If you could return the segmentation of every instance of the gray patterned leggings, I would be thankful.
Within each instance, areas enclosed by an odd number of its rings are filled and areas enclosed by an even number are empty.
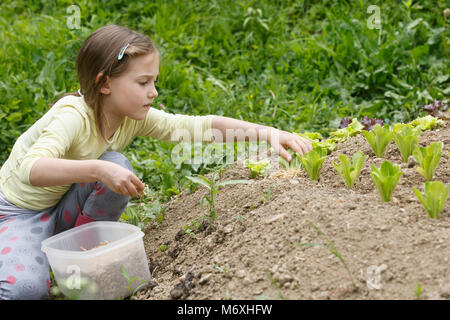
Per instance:
[[[114,193],[100,182],[95,183],[81,183],[73,184],[57,205],[43,211],[36,211],[20,208],[7,201],[0,188],[0,300],[13,299],[43,299],[47,297],[50,286],[49,267],[48,261],[45,255],[41,250],[41,241],[53,235],[79,225],[98,220],[117,221],[131,197]],[[127,158],[117,152],[106,152],[99,159],[113,162],[132,171],[132,167]]]

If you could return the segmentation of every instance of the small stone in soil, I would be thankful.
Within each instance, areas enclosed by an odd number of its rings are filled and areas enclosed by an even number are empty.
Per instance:
[[[205,274],[205,276],[204,274],[200,280],[199,279],[199,284],[202,285],[203,285],[207,284],[210,280],[212,276],[212,274]]]

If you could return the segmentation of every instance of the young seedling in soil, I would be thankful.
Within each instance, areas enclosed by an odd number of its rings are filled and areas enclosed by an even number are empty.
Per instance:
[[[287,151],[291,156],[291,160],[290,162],[286,161],[283,157],[280,156],[279,159],[279,163],[283,168],[287,170],[291,169],[300,170],[301,168],[301,163],[300,159],[301,155],[297,153],[295,153],[292,149],[288,148],[287,147]]]
[[[346,270],[354,288],[357,289],[356,283],[355,283],[351,272],[342,256],[338,251],[334,245],[328,238],[314,223],[309,220],[307,220],[310,225],[322,236],[323,236],[326,241],[328,244],[328,250],[340,260]]]
[[[416,299],[420,299],[421,293],[422,293],[422,289],[420,284],[417,284],[417,286],[415,290],[415,293]]]
[[[352,164],[347,156],[343,154],[338,156],[340,164],[333,161],[333,166],[344,181],[346,186],[350,189],[353,188],[354,184],[360,173],[363,164],[365,159],[365,156],[360,150],[353,155],[352,160]]]
[[[202,216],[192,220],[190,224],[184,226],[184,233],[189,235],[192,238],[196,240],[197,240],[196,234],[195,234],[205,221],[205,217],[203,216]]]
[[[416,169],[422,176],[424,176],[427,181],[433,180],[433,176],[442,154],[443,142],[433,142],[427,147],[418,147],[413,150],[413,155],[415,159],[419,165]]]
[[[215,196],[220,192],[219,187],[233,184],[248,183],[252,182],[249,180],[231,180],[219,182],[216,181],[217,172],[213,172],[211,180],[208,179],[202,175],[192,176],[185,176],[190,180],[195,183],[199,184],[205,187],[210,190],[210,194],[208,198],[205,194],[200,201],[202,205],[205,198],[209,205],[209,216],[217,220],[217,213],[215,205]]]
[[[285,298],[281,292],[281,291],[275,280],[272,276],[269,270],[265,270],[266,273],[275,289],[277,290],[279,297],[281,300],[285,300]]]
[[[165,216],[165,212],[166,208],[164,204],[161,204],[159,199],[156,196],[154,191],[153,193],[145,183],[145,187],[138,197],[136,197],[130,201],[121,216],[120,219],[137,226],[144,230],[148,222],[152,221],[156,221],[157,223],[161,223]]]
[[[253,178],[255,178],[259,176],[263,176],[267,175],[268,170],[271,168],[270,160],[268,159],[264,159],[260,161],[253,161],[249,159],[246,159],[243,164],[250,170],[252,179]]]
[[[302,156],[297,154],[304,168],[311,180],[315,180],[315,181],[319,180],[319,173],[327,154],[327,151],[321,148],[316,148]]]
[[[404,125],[399,132],[394,135],[394,140],[401,154],[404,163],[408,162],[409,155],[412,155],[413,150],[417,147],[418,141],[420,137],[420,128],[414,129],[407,125]]]
[[[128,284],[126,287],[129,291],[130,296],[132,296],[146,285],[147,285],[147,281],[142,279],[140,279],[136,276],[132,277],[129,275],[129,273],[123,265],[121,265],[121,272]],[[132,289],[133,284],[135,281],[139,281],[142,283],[139,285],[133,290]]]
[[[371,167],[372,171],[371,176],[374,182],[381,197],[382,201],[387,202],[391,200],[392,193],[396,186],[402,174],[402,172],[399,166],[391,163],[391,162],[386,160],[382,164],[380,168],[376,168],[373,164]]]
[[[265,197],[261,199],[262,203],[266,203],[270,202],[271,192],[271,186],[269,186],[267,193],[263,196]]]
[[[425,186],[424,195],[417,189],[413,187],[413,191],[414,191],[418,199],[424,207],[430,218],[439,218],[440,213],[442,210],[447,199],[450,187],[450,186],[446,186],[440,181],[426,181]]]
[[[371,147],[375,154],[378,158],[382,158],[385,152],[387,147],[390,143],[394,136],[394,133],[387,124],[382,127],[377,123],[371,131],[362,131],[362,133]]]

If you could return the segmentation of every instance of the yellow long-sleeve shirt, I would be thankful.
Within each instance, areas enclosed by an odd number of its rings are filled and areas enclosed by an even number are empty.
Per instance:
[[[98,159],[105,151],[122,151],[131,141],[135,136],[151,137],[161,140],[177,142],[182,140],[172,135],[179,129],[184,130],[183,141],[198,141],[209,142],[213,141],[211,129],[213,115],[201,116],[195,116],[167,113],[161,110],[151,108],[144,120],[137,121],[127,117],[119,128],[108,142],[103,141],[95,125],[93,110],[89,108],[82,97],[66,96],[58,101],[50,108],[48,112],[19,137],[14,145],[9,157],[0,170],[0,187],[7,200],[19,207],[38,211],[49,208],[57,204],[70,187],[70,185],[43,187],[31,186],[29,178],[31,169],[36,161],[41,158],[59,158],[77,160]]]

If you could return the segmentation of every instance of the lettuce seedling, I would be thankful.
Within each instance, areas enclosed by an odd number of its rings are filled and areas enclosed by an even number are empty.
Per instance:
[[[382,163],[381,168],[376,168],[375,166],[371,165],[371,176],[376,186],[381,197],[382,201],[386,202],[390,201],[392,193],[398,182],[402,174],[402,172],[399,166],[391,163],[391,162],[387,160]]]
[[[362,131],[362,133],[365,137],[377,157],[382,158],[384,154],[387,147],[393,138],[394,137],[394,133],[387,124],[382,127],[377,123],[371,131]]]
[[[394,136],[394,140],[401,154],[403,162],[407,162],[410,155],[412,155],[413,150],[417,147],[418,141],[420,137],[420,129],[413,129],[408,126],[403,126],[400,132],[396,133]]]
[[[279,163],[283,168],[287,170],[291,169],[295,169],[300,170],[301,166],[301,163],[297,155],[292,149],[288,148],[286,148],[286,150],[291,156],[291,161],[289,162],[282,157],[280,155],[279,159]]]
[[[414,130],[418,131],[422,130],[418,127],[414,127],[414,126],[410,124],[400,123],[395,123],[392,128],[392,129],[396,135],[397,134],[401,132],[401,131],[404,127],[408,127],[412,129],[416,129]]]
[[[424,207],[430,218],[439,218],[440,213],[442,210],[447,199],[450,187],[450,186],[446,186],[440,181],[426,181],[425,184],[425,191],[423,195],[418,189],[413,187],[413,191],[414,191],[418,199]]]
[[[349,137],[354,136],[358,134],[362,131],[364,127],[357,119],[358,118],[353,118],[351,123],[346,126],[346,127],[339,129],[336,131],[330,133],[330,137],[327,141],[335,143],[341,143],[347,141]]]
[[[267,175],[268,170],[271,168],[271,164],[269,159],[264,159],[260,161],[253,161],[250,159],[246,159],[243,164],[250,170],[252,178],[256,178],[258,176],[263,176]]]
[[[443,122],[444,121],[440,119],[432,116],[431,115],[427,115],[427,116],[415,119],[408,124],[410,124],[415,127],[419,127],[422,131],[428,130],[432,130],[438,128]]]
[[[311,180],[318,180],[320,170],[325,159],[327,154],[327,150],[320,148],[315,148],[307,153],[303,156],[296,154],[298,158],[299,158],[301,162],[303,167],[307,173]]]
[[[350,189],[353,188],[354,184],[360,173],[363,164],[365,159],[365,156],[360,150],[353,155],[352,160],[352,164],[347,156],[343,154],[337,156],[341,164],[339,164],[333,161],[333,166],[344,181],[346,186]]]
[[[318,147],[324,149],[326,149],[328,153],[336,149],[336,143],[330,140],[329,139],[325,140],[324,139],[320,133],[312,132],[307,132],[303,133],[296,133],[300,136],[309,140],[313,148],[313,149]]]
[[[413,151],[413,155],[415,159],[419,165],[416,169],[422,176],[424,176],[427,181],[433,180],[433,176],[442,154],[443,142],[433,142],[427,147],[416,147]]]

